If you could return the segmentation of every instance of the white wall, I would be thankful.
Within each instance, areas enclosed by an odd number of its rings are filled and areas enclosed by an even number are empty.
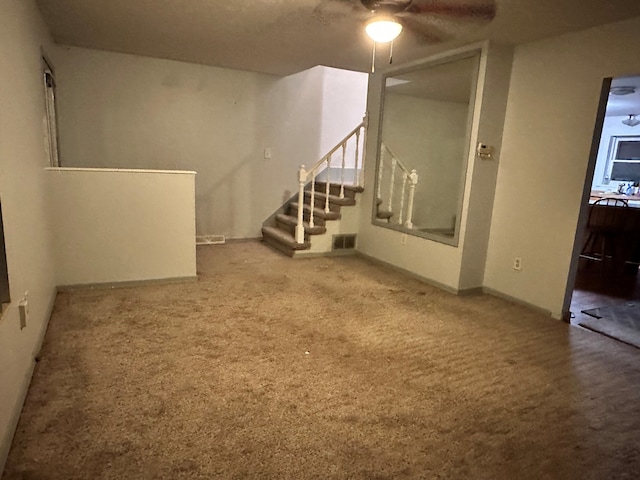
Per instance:
[[[603,179],[611,142],[612,136],[623,136],[640,135],[640,127],[632,127],[622,124],[622,120],[628,119],[627,115],[623,116],[607,116],[604,121],[593,179],[592,185],[592,189],[603,190],[616,191],[619,184],[624,182],[612,181],[608,184],[603,183]]]
[[[100,284],[133,281],[190,278],[196,276],[195,223],[195,172],[125,170],[66,169],[49,169],[47,178],[51,192],[53,212],[52,218],[55,223],[55,240],[57,285]]]
[[[467,173],[460,229],[460,240],[457,247],[409,235],[403,245],[403,233],[371,224],[371,214],[363,210],[357,247],[362,253],[406,270],[431,282],[453,291],[481,287],[490,219],[493,189],[498,161],[478,161],[472,151],[468,158]],[[473,146],[478,139],[490,145],[500,145],[500,138],[511,57],[511,50],[487,45],[481,55],[474,117],[470,141]],[[380,93],[382,86],[382,74],[371,75],[368,99],[368,110],[371,114],[365,173],[366,189],[362,196],[364,208],[371,212],[374,197],[376,149],[379,124]],[[479,44],[432,57],[428,61],[478,48]],[[500,91],[494,92],[482,86],[485,79],[490,85],[500,87]],[[475,253],[471,258],[465,253],[467,248]],[[496,159],[499,154],[499,148],[496,152]]]
[[[640,73],[640,57],[632,46],[638,45],[639,17],[627,21],[608,25],[520,46],[515,51],[494,206],[485,278],[485,286],[549,311],[556,317],[561,316],[581,203],[600,92],[603,78]],[[519,272],[512,269],[513,258],[521,256],[523,269]]]
[[[44,169],[48,163],[45,147],[44,122],[45,114],[41,59],[41,47],[50,54],[51,46],[47,31],[32,0],[1,0],[0,8],[0,193],[11,295],[11,303],[0,319],[0,471],[2,471],[34,364],[34,358],[45,330],[54,298],[54,264],[51,232],[49,226]],[[17,303],[28,289],[29,293],[29,314],[26,329],[20,330]]]
[[[497,174],[501,159],[501,145],[513,57],[513,47],[491,44],[486,54],[485,62],[480,63],[480,78],[484,78],[484,83],[479,83],[476,95],[476,105],[480,105],[479,121],[473,124],[471,136],[484,144],[495,148],[491,159],[484,159],[470,154],[465,188],[466,194],[463,200],[463,212],[466,212],[466,222],[461,225],[460,231],[463,247],[459,284],[459,289],[463,290],[474,289],[483,286]],[[473,141],[470,148],[475,149]]]
[[[76,48],[65,48],[57,59],[60,108],[61,161],[63,166],[194,170],[198,172],[196,183],[198,234],[223,234],[231,238],[259,236],[261,222],[280,205],[284,196],[296,186],[296,170],[299,164],[319,159],[319,136],[322,99],[315,94],[323,88],[321,71],[307,72],[286,78],[158,59]],[[265,161],[262,149],[272,148],[272,158]]]
[[[323,142],[336,132],[323,124],[323,110],[334,116],[348,112],[338,123],[350,123],[340,135],[344,135],[360,121],[364,111],[364,100],[354,124],[351,119],[355,100],[344,102],[344,97],[351,94],[356,76],[318,67],[285,78],[159,59],[77,48],[64,48],[56,58],[60,122],[61,160],[63,166],[194,170],[198,172],[196,180],[197,234],[222,234],[231,238],[258,237],[262,222],[297,189],[297,168],[302,164],[309,166],[320,159]],[[351,86],[345,92],[333,89],[342,82]],[[264,148],[271,148],[272,159],[264,159]]]
[[[419,98],[405,95],[389,94],[385,96],[384,124],[383,129],[385,143],[410,170],[416,169],[419,176],[415,199],[413,222],[416,227],[447,228],[452,227],[452,220],[458,213],[458,201],[460,189],[463,188],[461,169],[465,159],[468,104]],[[388,193],[383,190],[381,194],[383,199],[388,200]]]
[[[328,152],[362,121],[366,110],[368,78],[368,74],[360,72],[355,72],[320,66],[314,68],[321,69],[323,77],[320,150],[322,156]],[[346,158],[346,168],[353,168],[355,164],[354,147],[355,143],[350,143]],[[336,167],[339,163],[340,157],[336,157]]]

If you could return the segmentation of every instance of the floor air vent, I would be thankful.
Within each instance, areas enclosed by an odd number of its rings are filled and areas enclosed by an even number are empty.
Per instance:
[[[200,236],[196,236],[196,245],[202,245],[221,244],[225,244],[225,239],[224,235],[202,235]]]
[[[339,235],[333,235],[333,245],[332,250],[353,249],[355,248],[356,240],[356,234],[343,234]]]

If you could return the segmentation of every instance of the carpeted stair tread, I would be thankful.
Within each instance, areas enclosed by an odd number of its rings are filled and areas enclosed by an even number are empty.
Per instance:
[[[310,243],[306,238],[304,243],[300,244],[296,242],[294,236],[284,230],[274,227],[264,226],[262,229],[263,238],[266,240],[272,245],[278,248],[281,246],[286,247],[286,251],[280,248],[285,253],[293,255],[293,251],[300,250],[306,250],[310,248]]]
[[[364,188],[360,186],[355,185],[351,185],[345,184],[344,187],[345,191],[347,190],[354,191],[358,193],[364,192]],[[334,182],[330,183],[330,187],[334,187],[338,189],[342,186],[338,183],[332,183]],[[326,182],[316,182],[316,186],[326,186]]]
[[[344,198],[340,198],[341,185],[333,183],[329,184],[329,212],[324,211],[327,199],[326,189],[328,185],[324,182],[317,182],[316,186],[314,208],[310,207],[311,191],[305,191],[305,203],[302,205],[305,235],[305,242],[299,245],[295,240],[295,234],[297,223],[299,202],[289,202],[284,209],[284,213],[280,213],[271,219],[269,226],[262,227],[263,242],[287,255],[294,256],[296,251],[311,249],[311,242],[310,235],[319,235],[326,234],[327,230],[325,226],[326,221],[341,219],[340,208],[356,205],[356,194],[363,191],[362,187],[347,185],[343,186]],[[310,216],[313,210],[314,227],[309,226]]]
[[[341,218],[341,213],[333,211],[327,212],[326,213],[323,209],[315,207],[314,210],[314,217],[322,218],[328,220],[336,220]],[[290,202],[289,207],[291,212],[296,212],[298,208],[298,202]],[[311,209],[310,205],[305,203],[303,207],[304,211],[308,214]]]
[[[298,222],[296,217],[290,215],[282,214],[277,214],[276,217],[276,221],[281,223],[285,225],[289,228],[291,232],[295,231]],[[313,235],[324,234],[326,231],[326,227],[323,225],[319,225],[315,224],[312,228],[307,221],[303,222],[303,223],[306,234]]]
[[[344,191],[345,195],[351,198],[355,198],[356,193],[362,193],[364,190],[364,188],[360,186],[350,185],[344,185]],[[340,189],[340,184],[332,183],[330,185],[330,193],[334,195],[339,195]],[[326,182],[316,182],[316,191],[326,191]]]
[[[285,214],[292,217],[297,219],[297,203],[295,206],[291,206],[291,204],[289,204]],[[314,215],[314,222],[315,226],[325,226],[327,221],[328,220],[324,218],[315,214]],[[310,214],[310,209],[308,208],[305,210],[303,210],[303,219],[305,222],[309,221]]]
[[[382,210],[378,210],[376,214],[376,217],[379,219],[389,219],[393,216],[393,212],[391,211]]]
[[[329,194],[329,203],[342,206],[352,206],[356,204],[355,198],[348,197],[340,198],[339,196]],[[315,196],[315,201],[324,204],[327,197],[325,191],[316,191]],[[305,191],[305,202],[311,197],[311,191]]]

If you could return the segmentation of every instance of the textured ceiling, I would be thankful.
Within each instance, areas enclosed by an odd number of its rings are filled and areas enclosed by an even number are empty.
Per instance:
[[[371,43],[364,34],[363,23],[369,14],[356,0],[36,0],[57,43],[122,52],[280,75],[286,75],[318,65],[323,65],[367,72],[371,62]],[[640,0],[497,0],[497,15],[491,23],[468,20],[453,21],[441,16],[420,16],[421,30],[429,36],[435,30],[445,40],[436,44],[425,43],[425,39],[405,30],[395,43],[394,63],[403,63],[478,40],[487,39],[516,44],[640,15]],[[486,3],[494,0],[413,0],[419,4],[432,2],[473,4],[481,1]],[[385,49],[380,49],[378,62],[383,63],[387,54]]]
[[[640,77],[620,77],[612,80],[612,87],[617,86],[633,86],[637,90],[632,94],[620,96],[610,94],[608,100],[606,115],[609,116],[618,116],[636,114],[640,114]]]
[[[479,56],[472,56],[424,68],[387,78],[386,82],[386,92],[390,93],[434,100],[469,104],[474,77],[474,71],[478,70]]]

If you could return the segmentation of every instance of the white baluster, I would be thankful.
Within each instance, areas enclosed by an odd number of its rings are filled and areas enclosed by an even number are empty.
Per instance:
[[[381,145],[380,155],[379,168],[378,172],[377,193],[377,200],[381,200],[381,188],[383,176],[384,150],[384,144]]]
[[[402,224],[403,215],[405,199],[405,193],[408,176],[406,172],[403,172],[402,180],[402,184],[401,199],[399,215],[398,220],[398,224]]]
[[[325,210],[324,208],[325,213],[329,213],[330,211],[329,204],[330,182],[330,175],[331,157],[328,157],[327,162],[327,166],[326,171],[328,172],[327,176],[326,187],[325,195],[326,193],[325,204]]]
[[[310,227],[314,227],[314,218],[315,196],[315,182],[317,171],[315,170],[313,171],[312,172],[311,193],[310,202],[310,208],[311,210],[309,220],[309,225]]]
[[[389,193],[388,206],[388,211],[393,211],[392,208],[392,203],[394,190],[395,176],[397,161],[395,157],[392,158],[391,174],[390,189]]]
[[[412,217],[413,215],[414,201],[416,186],[418,182],[418,177],[417,172],[414,168],[409,176],[410,185],[409,188],[409,194],[407,214],[407,220],[405,224],[406,228],[413,228]]]
[[[355,136],[355,185],[362,186],[364,182],[363,173],[366,156],[366,141],[368,122],[368,114],[364,115],[363,122],[331,150],[331,152],[308,171],[304,165],[300,166],[299,177],[299,189],[298,200],[299,206],[297,214],[297,224],[295,228],[296,243],[304,243],[305,236],[304,221],[304,202],[305,194],[304,187],[310,174],[312,175],[311,184],[309,225],[314,227],[315,191],[316,178],[322,166],[326,161],[326,183],[324,212],[329,213],[330,209],[331,166],[333,153],[337,152],[342,147],[342,157],[340,181],[340,198],[345,198],[345,187],[346,153],[350,139]],[[378,188],[378,199],[380,196],[384,161],[381,154]],[[393,192],[393,183],[392,188],[391,195]]]
[[[359,158],[360,138],[361,128],[359,128],[356,132],[355,158],[355,163],[354,180],[354,186],[358,186],[359,184],[359,173],[358,169],[359,163]]]
[[[366,146],[368,131],[368,113],[365,113],[363,120],[362,151],[361,160],[361,168],[357,175],[357,185],[364,188],[364,174],[363,176],[364,169],[364,165],[366,158]]]
[[[303,221],[304,195],[304,187],[307,177],[307,173],[304,165],[301,164],[299,172],[299,183],[298,206],[297,218],[296,233],[295,238],[297,243],[301,244],[305,242],[304,241],[305,231]]]
[[[340,198],[343,199],[344,197],[344,174],[345,170],[346,150],[346,140],[342,145],[342,156],[341,175],[341,179]]]

